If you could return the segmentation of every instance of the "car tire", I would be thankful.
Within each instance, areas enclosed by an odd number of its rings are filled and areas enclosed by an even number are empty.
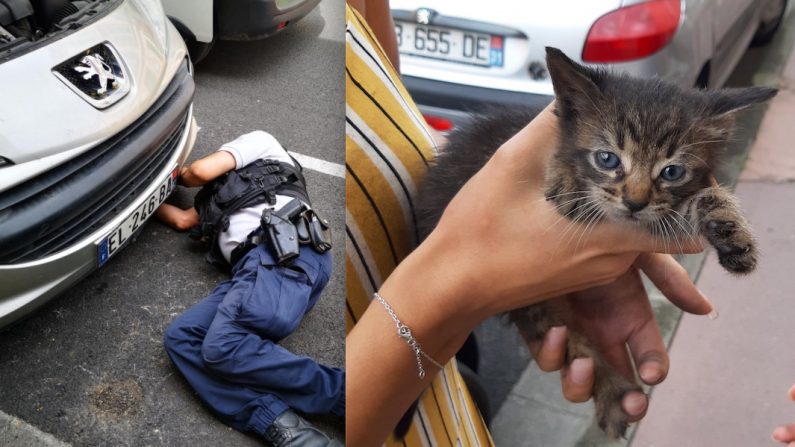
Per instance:
[[[788,0],[768,0],[768,4],[764,8],[762,21],[751,42],[751,46],[759,46],[764,45],[770,42],[780,27],[787,8],[787,4]]]
[[[705,89],[709,88],[710,68],[710,63],[708,60],[702,67],[695,82],[694,87],[700,89]]]
[[[215,36],[211,42],[201,42],[194,40],[186,43],[191,59],[194,65],[199,63],[201,61],[207,56],[214,45],[216,40]]]

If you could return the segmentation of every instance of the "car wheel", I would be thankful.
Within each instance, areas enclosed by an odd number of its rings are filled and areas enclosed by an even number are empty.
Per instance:
[[[216,39],[215,38],[210,42],[201,42],[194,40],[186,43],[193,64],[197,64],[207,56],[212,48],[214,44]]]
[[[701,89],[705,89],[709,88],[710,66],[709,60],[703,65],[701,70],[696,80],[694,87]]]
[[[766,44],[770,42],[779,28],[783,19],[786,10],[787,0],[767,0],[761,11],[761,22],[759,27],[751,42],[752,47]]]

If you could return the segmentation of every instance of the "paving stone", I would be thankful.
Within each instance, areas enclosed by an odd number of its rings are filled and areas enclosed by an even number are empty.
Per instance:
[[[749,155],[745,168],[740,177],[741,181],[765,181],[782,182],[795,180],[795,157],[792,157],[792,124],[795,120],[795,92],[788,90],[782,90],[771,102],[769,108],[762,121],[757,138]],[[791,63],[793,72],[795,70],[795,58]]]
[[[576,415],[567,412],[563,413],[557,408],[536,400],[510,394],[490,427],[496,446],[566,447],[574,445],[590,424],[590,417]]]
[[[70,447],[70,444],[63,443],[50,434],[46,433],[18,418],[0,411],[0,445],[18,447]]]
[[[593,404],[590,402],[577,404],[569,402],[562,396],[560,385],[560,377],[558,372],[548,373],[540,370],[534,361],[524,372],[519,380],[514,387],[510,395],[533,400],[543,403],[548,406],[556,409],[564,415],[573,415],[591,418],[593,415]]]
[[[718,265],[714,255],[709,256],[699,281],[700,288],[712,298],[722,314],[717,320],[711,321],[687,315],[683,317],[670,350],[672,368],[666,381],[654,389],[648,415],[640,424],[632,443],[632,447],[727,446],[758,446],[771,444],[770,435],[776,425],[791,422],[795,413],[795,405],[787,399],[786,392],[795,381],[795,356],[791,354],[795,331],[793,323],[792,302],[795,279],[791,269],[795,262],[795,208],[771,203],[795,204],[795,184],[740,183],[737,192],[759,237],[762,259],[757,273],[740,279],[732,277]]]

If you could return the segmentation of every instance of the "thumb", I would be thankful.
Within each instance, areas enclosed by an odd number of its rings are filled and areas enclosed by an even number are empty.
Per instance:
[[[657,253],[641,253],[637,258],[634,265],[643,271],[660,291],[675,305],[686,312],[699,315],[709,314],[715,312],[714,307],[707,297],[700,291],[690,279],[685,269],[670,255]]]

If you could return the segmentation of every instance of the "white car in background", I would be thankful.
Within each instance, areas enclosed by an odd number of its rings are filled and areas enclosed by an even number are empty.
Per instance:
[[[185,45],[163,12],[160,0],[0,0],[0,200],[0,328],[29,313],[104,264],[129,243],[175,185],[177,168],[191,150],[195,126],[192,110],[194,87],[191,65]]]
[[[291,24],[296,22],[308,14],[319,4],[320,0],[162,0],[165,11],[186,42],[194,63],[198,63],[207,55],[217,39],[226,40],[251,40],[262,39],[281,31]]]
[[[391,0],[401,56],[401,70],[405,84],[430,121],[441,131],[466,115],[462,111],[481,109],[484,104],[544,104],[550,102],[553,89],[545,65],[545,46],[557,47],[574,60],[644,77],[659,76],[683,86],[718,87],[723,85],[750,44],[768,42],[780,26],[788,0],[497,0],[486,3],[454,0]]]

